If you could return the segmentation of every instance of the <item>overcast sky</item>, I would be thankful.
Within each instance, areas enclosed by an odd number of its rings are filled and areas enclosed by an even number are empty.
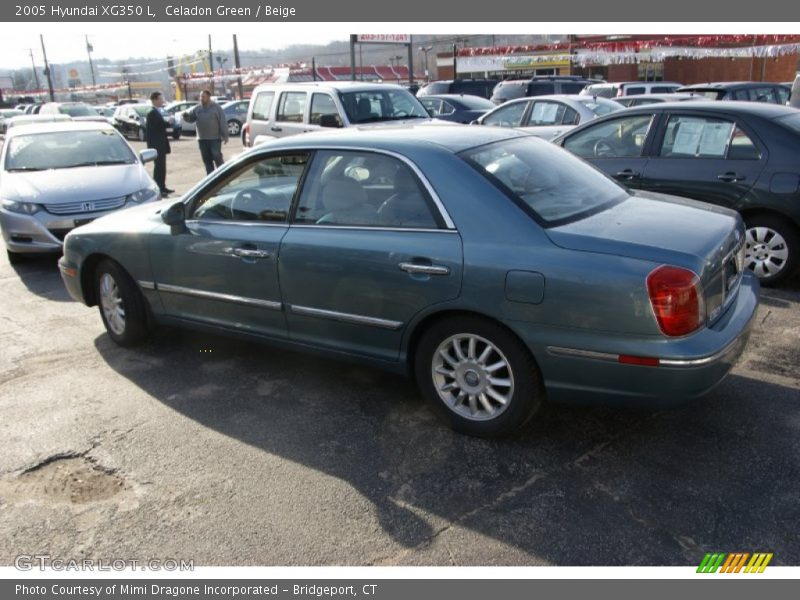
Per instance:
[[[0,37],[0,70],[31,66],[29,48],[33,50],[34,59],[37,65],[43,65],[42,50],[38,33],[43,33],[48,60],[55,64],[87,59],[85,35],[89,35],[89,41],[93,47],[92,60],[108,59],[123,60],[132,57],[144,57],[162,59],[169,55],[191,54],[199,50],[208,48],[208,27],[204,24],[185,24],[171,25],[167,28],[131,23],[125,31],[103,31],[100,24],[62,24],[60,30],[40,31],[11,30],[6,25]],[[229,32],[217,28],[212,35],[212,51],[229,51],[233,48],[232,34],[236,33],[240,50],[280,49],[293,44],[318,44],[323,45],[335,40],[348,40],[348,33],[298,32],[285,30],[269,33],[240,27]],[[189,29],[204,33],[187,33]]]

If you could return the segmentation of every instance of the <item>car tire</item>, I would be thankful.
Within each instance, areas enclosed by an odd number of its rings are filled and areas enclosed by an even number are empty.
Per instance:
[[[414,370],[418,386],[439,416],[457,432],[482,437],[501,437],[517,432],[527,424],[542,407],[545,397],[541,374],[534,358],[524,344],[509,330],[490,320],[471,316],[453,316],[434,322],[422,335],[417,346],[414,361]]]
[[[134,346],[144,341],[148,337],[147,314],[144,299],[135,283],[120,265],[110,260],[103,260],[98,266],[95,272],[96,295],[99,309],[103,323],[109,336],[116,344],[126,347]]]
[[[180,139],[182,131],[180,130],[173,130],[172,135],[173,140],[177,140],[176,141]]]
[[[140,127],[137,130],[137,138],[140,142],[144,142],[146,138],[146,134],[144,128]]]
[[[800,251],[800,234],[794,226],[784,218],[774,215],[761,214],[746,218],[746,235],[745,266],[753,270],[759,278],[761,284],[765,286],[777,286],[795,273],[798,266],[798,255]]]
[[[230,136],[239,136],[242,128],[241,124],[238,120],[234,119],[227,120],[228,132]]]

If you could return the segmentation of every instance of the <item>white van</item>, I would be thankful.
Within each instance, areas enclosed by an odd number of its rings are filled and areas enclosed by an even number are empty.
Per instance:
[[[431,121],[430,115],[420,101],[406,89],[398,85],[390,84],[350,82],[308,82],[304,83],[267,83],[256,87],[251,96],[247,114],[247,145],[253,146],[271,139],[313,131],[326,127],[332,128],[393,123]]]
[[[587,95],[610,98],[635,95],[673,93],[683,85],[675,82],[655,82],[629,81],[627,82],[599,83],[588,85],[579,93],[582,95]]]

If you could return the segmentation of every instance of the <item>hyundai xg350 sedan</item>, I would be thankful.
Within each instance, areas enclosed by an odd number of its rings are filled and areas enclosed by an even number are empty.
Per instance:
[[[509,434],[530,421],[545,400],[652,406],[678,404],[704,394],[724,377],[743,350],[758,303],[758,280],[742,267],[744,225],[736,212],[662,195],[635,194],[551,143],[509,129],[430,126],[312,134],[275,140],[243,154],[202,181],[180,200],[135,208],[79,228],[68,235],[59,269],[72,297],[98,307],[110,339],[125,347],[144,340],[152,323],[171,323],[320,351],[412,374],[435,409],[456,430],[482,436]]]
[[[67,232],[111,211],[160,199],[158,187],[145,170],[143,162],[155,159],[155,150],[142,150],[138,156],[119,134],[108,124],[96,122],[73,122],[69,120],[9,128],[0,157],[0,224],[10,262],[18,262],[25,254],[60,253],[63,239]]]

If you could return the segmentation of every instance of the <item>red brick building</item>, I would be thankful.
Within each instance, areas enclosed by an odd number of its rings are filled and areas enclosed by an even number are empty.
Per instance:
[[[634,36],[569,36],[563,41],[549,45],[470,48],[459,49],[456,60],[459,77],[494,77],[498,79],[561,74],[580,75],[614,81],[640,80],[659,81],[675,81],[687,84],[715,81],[735,81],[739,80],[791,82],[800,68],[800,35],[758,35]],[[438,79],[453,78],[453,53],[437,55]]]

